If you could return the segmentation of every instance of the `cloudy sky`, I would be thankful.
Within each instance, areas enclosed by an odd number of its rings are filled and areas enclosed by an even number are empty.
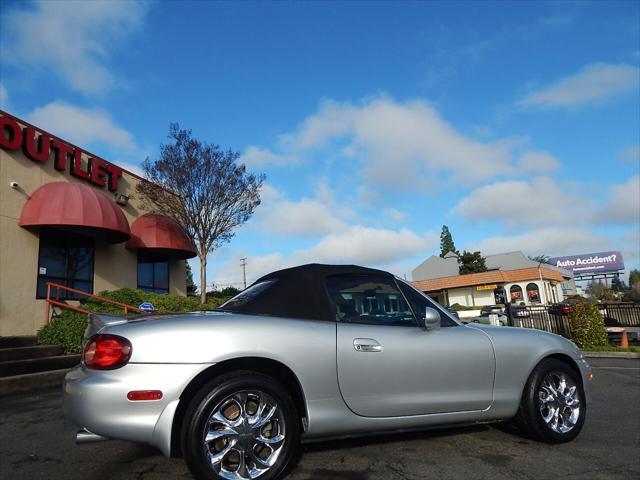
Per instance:
[[[239,151],[250,170],[267,173],[260,209],[229,244],[210,255],[208,280],[220,286],[242,283],[241,258],[246,256],[248,281],[278,267],[310,262],[354,263],[385,268],[409,278],[412,268],[437,251],[442,224],[450,226],[457,248],[492,253],[516,250],[550,256],[622,249],[628,267],[640,264],[640,4],[636,2],[256,2],[2,2],[0,9],[0,104],[5,109],[135,172],[146,156],[155,157],[172,121],[191,129],[200,139]]]

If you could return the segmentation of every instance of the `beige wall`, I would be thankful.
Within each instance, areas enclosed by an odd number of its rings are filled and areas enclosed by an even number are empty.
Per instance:
[[[452,305],[456,303],[466,306],[476,306],[493,305],[495,302],[493,290],[484,290],[478,291],[475,286],[473,287],[469,287],[457,288],[448,290],[449,305]]]
[[[52,157],[48,162],[35,162],[26,157],[21,150],[9,151],[0,149],[0,336],[19,335],[33,335],[44,322],[44,300],[36,300],[37,269],[39,242],[38,231],[21,228],[18,223],[21,210],[29,195],[43,184],[56,181],[78,182],[98,188],[69,174],[68,170],[61,172],[54,169]],[[137,284],[137,252],[127,250],[124,243],[110,245],[97,240],[95,247],[94,292],[125,287],[135,288]],[[130,196],[129,206],[121,207],[130,225],[144,212],[134,194],[137,178],[125,172],[119,183],[118,192]],[[186,295],[186,277],[184,261],[171,260],[170,265],[170,293]],[[9,182],[18,182],[20,189],[11,189]],[[108,195],[114,195],[105,188],[100,188]]]

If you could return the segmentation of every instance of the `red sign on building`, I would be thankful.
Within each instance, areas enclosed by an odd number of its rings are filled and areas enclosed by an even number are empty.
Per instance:
[[[0,118],[0,148],[10,151],[22,148],[24,154],[34,162],[48,162],[53,151],[54,157],[54,168],[59,171],[69,171],[70,174],[100,187],[107,187],[112,192],[117,192],[119,180],[123,173],[123,169],[96,156],[91,156],[84,150],[66,143],[59,139],[45,132],[41,132],[32,126],[21,127],[17,120],[3,112]],[[83,164],[83,155],[88,158],[86,168]]]

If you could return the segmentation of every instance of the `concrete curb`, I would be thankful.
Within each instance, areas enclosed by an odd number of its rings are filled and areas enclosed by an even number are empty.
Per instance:
[[[0,378],[0,396],[26,392],[53,387],[61,387],[65,375],[71,369],[60,369],[50,371],[40,372],[13,376]]]
[[[583,351],[583,356],[587,358],[617,358],[636,359],[640,359],[640,353],[636,352],[591,352]]]

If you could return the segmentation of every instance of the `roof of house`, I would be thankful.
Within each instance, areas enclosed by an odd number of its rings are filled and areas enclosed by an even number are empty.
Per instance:
[[[412,283],[415,287],[422,291],[436,291],[446,289],[498,283],[503,283],[533,280],[538,280],[541,275],[543,279],[561,282],[570,277],[564,275],[560,272],[550,268],[543,267],[541,268],[526,268],[511,270],[496,270],[479,273],[452,276],[433,279],[414,281]]]
[[[444,258],[434,255],[428,258],[415,268],[412,272],[412,280],[417,281],[435,279],[451,276],[456,276],[459,268],[456,255],[449,253]],[[539,261],[531,260],[520,251],[504,252],[485,256],[485,264],[488,270],[512,271],[520,269],[533,268],[537,269],[539,265]],[[551,265],[543,264],[545,268],[556,270],[563,276],[573,276],[570,271]]]

